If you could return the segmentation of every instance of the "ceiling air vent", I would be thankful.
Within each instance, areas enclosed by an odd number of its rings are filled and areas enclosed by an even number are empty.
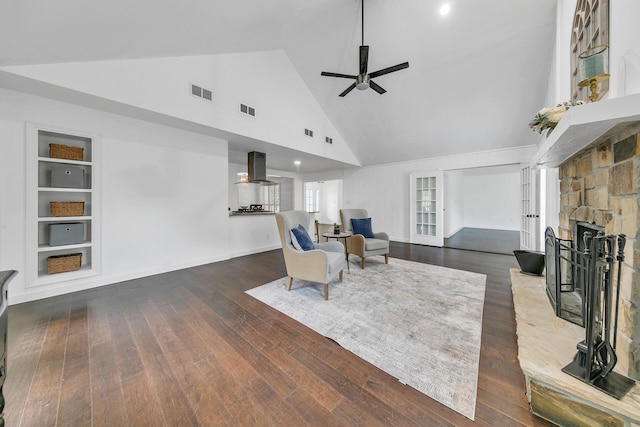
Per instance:
[[[191,95],[208,101],[212,101],[213,97],[212,91],[210,90],[194,84],[191,84]]]
[[[332,138],[328,137],[325,137],[325,142],[330,144],[334,143],[333,142]]]
[[[255,108],[241,103],[240,106],[240,112],[254,117],[256,116],[256,112]]]
[[[306,129],[305,127],[305,135],[311,137],[313,137],[313,131],[309,129]]]

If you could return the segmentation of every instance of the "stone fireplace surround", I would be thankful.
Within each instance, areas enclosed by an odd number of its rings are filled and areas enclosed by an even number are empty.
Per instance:
[[[554,231],[559,238],[572,240],[575,223],[581,221],[602,226],[607,234],[625,234],[627,239],[620,289],[620,315],[618,325],[617,347],[618,363],[615,370],[640,382],[640,218],[638,206],[640,199],[640,93],[570,108],[556,128],[542,143],[533,161],[540,168],[558,167],[560,183],[559,229]],[[640,385],[636,385],[622,400],[618,401],[563,373],[560,369],[571,361],[578,341],[584,338],[584,329],[554,316],[543,290],[537,311],[540,325],[533,321],[532,305],[533,293],[538,293],[538,284],[511,271],[517,326],[519,360],[527,381],[527,394],[533,412],[560,425],[598,425],[625,425],[640,426]],[[544,278],[540,278],[539,287],[544,288]]]
[[[628,237],[624,252],[625,260],[623,265],[620,287],[619,317],[617,347],[618,362],[628,376],[640,380],[640,248],[638,232],[640,228],[638,212],[638,205],[640,193],[640,122],[639,122],[593,146],[587,148],[562,164],[559,171],[560,189],[559,238],[572,240],[576,222],[581,221],[604,227],[605,234],[624,234]]]
[[[618,331],[618,364],[629,377],[640,380],[640,217],[638,207],[640,200],[640,93],[579,106],[569,109],[556,128],[544,142],[536,156],[536,162],[539,167],[558,167],[560,183],[559,228],[555,234],[562,239],[572,240],[575,223],[581,221],[605,227],[605,234],[625,234],[627,238],[624,254],[625,260],[622,272],[620,291],[621,298]]]

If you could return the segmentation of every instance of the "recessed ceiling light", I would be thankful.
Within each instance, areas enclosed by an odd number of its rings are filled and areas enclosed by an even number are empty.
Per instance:
[[[441,16],[445,16],[449,14],[450,10],[450,5],[447,3],[445,3],[440,7],[439,12]]]
[[[297,160],[295,160],[294,163],[297,167],[298,166],[301,164],[301,161]]]

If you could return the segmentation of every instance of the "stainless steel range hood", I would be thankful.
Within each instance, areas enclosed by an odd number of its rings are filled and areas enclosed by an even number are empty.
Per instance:
[[[266,173],[266,155],[265,153],[253,151],[248,153],[248,182],[251,183],[265,185],[276,185],[278,183],[267,180]]]

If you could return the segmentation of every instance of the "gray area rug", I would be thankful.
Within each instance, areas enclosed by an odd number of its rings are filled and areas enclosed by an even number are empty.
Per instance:
[[[475,411],[486,275],[390,258],[389,265],[369,257],[365,270],[359,269],[359,260],[351,265],[350,274],[345,271],[343,283],[335,281],[329,284],[329,301],[323,301],[322,285],[294,279],[291,291],[286,291],[286,277],[247,291],[250,295],[338,343],[343,347],[415,389],[473,420]]]

